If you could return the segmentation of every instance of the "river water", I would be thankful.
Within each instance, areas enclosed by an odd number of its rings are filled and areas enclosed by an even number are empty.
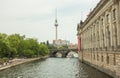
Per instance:
[[[45,60],[40,60],[24,64],[17,66],[1,71],[0,72],[0,78],[112,78],[107,75],[87,65],[80,62],[79,61],[77,58],[49,58]]]

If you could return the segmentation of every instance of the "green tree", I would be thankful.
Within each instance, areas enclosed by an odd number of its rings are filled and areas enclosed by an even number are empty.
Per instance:
[[[46,45],[49,46],[49,41],[47,39]]]
[[[9,57],[10,53],[10,48],[9,47],[4,41],[0,40],[0,56],[1,58],[5,57]]]
[[[47,46],[44,44],[40,44],[39,50],[39,54],[44,56],[45,55],[49,54],[49,50]]]
[[[49,54],[48,46],[46,46],[49,45],[49,42],[47,42],[47,45],[46,45],[45,45],[44,41],[42,44],[38,44],[40,43],[36,40],[38,39],[30,38],[25,38],[25,35],[21,36],[18,34],[6,35],[8,34],[1,34],[0,32],[0,57],[2,58],[6,57],[4,58],[8,57],[6,58],[10,57],[8,58],[21,57],[31,57],[36,56]]]
[[[58,48],[53,45],[53,44],[49,44],[48,48],[51,49],[56,49]]]
[[[17,51],[15,48],[10,48],[9,55],[9,57],[13,58],[16,57]]]
[[[67,49],[68,49],[68,46],[66,45],[62,45],[64,46],[60,46],[59,49],[64,49],[62,50]]]
[[[4,34],[0,33],[0,40],[6,40],[7,38],[7,34],[3,33]]]
[[[17,55],[19,51],[18,50],[21,38],[22,37],[18,34],[11,34],[13,35],[9,35],[8,38],[9,44],[11,48],[11,54],[16,54]]]
[[[36,55],[38,55],[39,47],[39,45],[37,39],[28,39],[30,45],[29,49],[33,51],[35,54]]]

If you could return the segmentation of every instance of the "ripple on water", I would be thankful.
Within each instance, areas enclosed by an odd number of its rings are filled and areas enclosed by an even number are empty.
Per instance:
[[[24,64],[14,67],[10,68],[0,72],[0,78],[111,78],[105,74],[104,74],[93,68],[87,65],[80,63],[78,59],[74,58],[49,58],[45,60],[40,61],[42,60],[32,62],[30,63]]]

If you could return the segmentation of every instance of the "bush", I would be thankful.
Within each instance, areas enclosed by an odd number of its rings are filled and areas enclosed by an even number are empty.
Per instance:
[[[4,62],[8,62],[10,60],[8,58],[4,57],[3,60]]]

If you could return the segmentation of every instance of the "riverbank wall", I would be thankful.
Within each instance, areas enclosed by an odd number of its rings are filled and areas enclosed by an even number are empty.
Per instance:
[[[120,78],[120,52],[93,52],[87,51],[85,52],[79,52],[78,55],[79,53],[79,58],[81,62],[85,63],[101,71],[113,77],[114,78]]]
[[[7,64],[0,67],[0,71],[4,70],[8,68],[12,67],[25,63],[34,61],[42,59],[45,59],[49,57],[50,56],[40,56],[42,57],[33,58],[21,59],[18,60],[11,63],[7,63],[9,64],[5,63]]]

